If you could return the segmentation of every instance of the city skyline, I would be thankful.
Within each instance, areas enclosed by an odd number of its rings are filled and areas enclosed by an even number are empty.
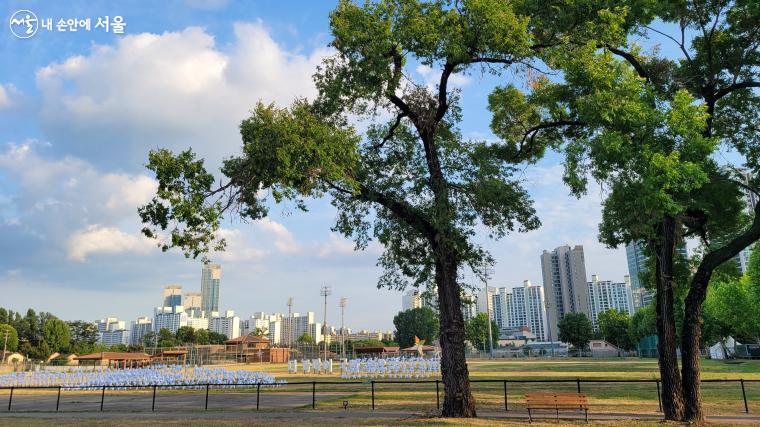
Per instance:
[[[178,252],[165,253],[141,235],[137,207],[149,201],[157,186],[154,178],[144,167],[150,149],[161,146],[177,150],[193,147],[213,171],[225,156],[240,149],[238,126],[258,99],[287,106],[294,98],[316,94],[311,77],[318,62],[329,53],[328,14],[334,5],[327,2],[303,2],[299,8],[269,4],[230,4],[213,11],[159,4],[143,9],[124,4],[91,5],[77,1],[68,4],[48,3],[34,8],[40,16],[64,16],[75,10],[94,15],[123,15],[128,19],[124,36],[102,33],[46,34],[21,42],[7,38],[0,41],[5,55],[0,68],[0,225],[0,282],[8,308],[50,311],[68,319],[92,319],[115,315],[127,320],[144,311],[145,300],[155,301],[155,290],[170,283],[196,290],[201,260],[187,260]],[[250,223],[224,221],[219,232],[228,242],[227,252],[210,254],[211,262],[223,264],[224,278],[218,308],[234,307],[237,312],[286,311],[287,297],[296,297],[295,310],[319,310],[306,302],[318,297],[320,285],[333,286],[334,302],[329,302],[328,317],[335,319],[339,296],[353,301],[345,313],[345,322],[359,328],[390,328],[400,292],[377,288],[379,245],[373,241],[364,252],[353,252],[354,243],[331,231],[337,213],[327,200],[308,200],[309,215],[299,214],[290,206],[269,206],[271,217]],[[577,200],[562,182],[561,157],[552,152],[520,173],[543,225],[534,232],[510,235],[494,243],[483,232],[473,237],[498,260],[490,284],[512,286],[526,280],[541,281],[535,267],[535,254],[568,241],[585,246],[589,271],[616,280],[626,273],[624,250],[609,250],[596,241],[603,193],[594,190]],[[455,76],[451,83],[460,89],[464,116],[461,131],[466,138],[493,140],[485,98],[494,86],[511,82],[477,74]],[[409,64],[407,72],[432,84],[437,77],[421,64]],[[465,283],[481,286],[470,274]]]

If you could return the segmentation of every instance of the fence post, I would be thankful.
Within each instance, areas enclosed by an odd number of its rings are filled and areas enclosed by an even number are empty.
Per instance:
[[[312,381],[312,409],[315,409],[315,396],[316,382],[314,381]]]
[[[152,411],[156,410],[155,409],[155,402],[157,385],[153,385],[152,405]]]
[[[256,407],[257,412],[259,410],[259,406],[260,388],[261,384],[259,382],[257,385],[257,392]]]
[[[14,391],[14,387],[12,386],[10,390],[10,393],[8,405],[8,411],[11,411],[12,400]]]
[[[744,378],[740,379],[741,386],[743,398],[744,401],[745,413],[749,413],[747,401],[746,396],[745,388],[744,383]]]
[[[440,405],[439,386],[439,380],[437,380],[435,381],[436,385],[436,395],[437,409],[440,409]]]
[[[207,383],[206,385],[205,402],[205,406],[204,410],[208,411],[208,406],[209,392],[210,384]]]
[[[104,399],[105,392],[106,386],[103,386],[102,388],[101,401],[100,405],[100,409],[101,413],[103,411]]]
[[[371,382],[371,387],[372,393],[371,391],[372,401],[372,409],[374,412],[375,408],[375,383],[373,379]],[[9,406],[10,408],[10,405]]]
[[[59,410],[59,406],[61,393],[61,386],[58,386],[57,400],[56,403],[56,412],[60,411]]]
[[[662,412],[662,405],[661,396],[660,385],[660,381],[658,378],[656,381],[657,388],[658,402],[659,412]]]
[[[508,405],[508,400],[507,381],[505,380],[503,381],[504,401],[505,407],[505,411],[509,412]]]
[[[580,380],[580,378],[578,378],[576,379],[577,389],[577,393],[581,393]]]

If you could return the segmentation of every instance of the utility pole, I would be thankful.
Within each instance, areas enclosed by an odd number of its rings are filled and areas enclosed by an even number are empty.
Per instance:
[[[486,310],[488,319],[487,324],[488,335],[487,340],[489,344],[489,358],[492,359],[493,357],[493,341],[491,313],[493,309],[492,308],[493,301],[488,289],[487,280],[488,277],[493,274],[494,271],[492,267],[486,267],[484,273],[486,278],[484,281],[484,291],[486,299]]]
[[[548,313],[550,308],[549,299],[545,300],[545,305],[547,314],[546,316],[547,322],[546,320],[549,341],[551,350],[551,356],[553,359],[554,355],[554,348],[552,338],[551,323],[549,319]]]
[[[339,305],[341,309],[341,338],[342,358],[345,358],[345,335],[344,316],[344,312],[347,305],[347,298],[341,297]]]
[[[326,322],[327,302],[327,297],[331,295],[331,286],[322,286],[320,291],[320,295],[324,297],[323,326],[322,324],[323,341],[325,346],[324,359],[327,360],[327,353],[328,349],[327,342],[327,326]]]
[[[287,301],[288,310],[287,325],[287,335],[286,339],[288,347],[290,348],[292,347],[293,339],[292,315],[292,308],[294,300],[293,297],[289,297]]]
[[[2,363],[4,364],[5,362],[7,346],[7,344],[9,337],[9,329],[6,329],[5,334],[3,351],[2,358]]]

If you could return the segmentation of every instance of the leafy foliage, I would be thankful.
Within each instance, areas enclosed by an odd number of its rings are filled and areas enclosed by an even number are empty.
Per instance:
[[[630,333],[631,318],[627,313],[615,309],[611,309],[600,313],[598,317],[598,322],[599,330],[604,340],[623,350],[633,350],[636,346]]]
[[[402,348],[410,347],[415,344],[415,336],[423,340],[427,343],[431,343],[438,338],[439,329],[439,320],[437,314],[431,309],[427,307],[421,307],[400,312],[394,317],[393,321],[395,328],[395,334],[396,340]]]
[[[11,325],[7,324],[0,324],[0,348],[7,349],[6,351],[16,351],[18,348],[19,340],[17,331]]]
[[[486,351],[488,350],[488,315],[485,313],[478,313],[476,316],[468,321],[465,326],[465,334],[466,338],[474,348]],[[491,319],[491,331],[492,335],[491,340],[491,344],[494,348],[498,346],[499,328],[495,321]]]
[[[569,343],[577,350],[583,350],[587,348],[589,342],[593,337],[593,325],[586,315],[583,313],[570,312],[565,314],[558,324],[559,334],[558,336],[560,341]]]

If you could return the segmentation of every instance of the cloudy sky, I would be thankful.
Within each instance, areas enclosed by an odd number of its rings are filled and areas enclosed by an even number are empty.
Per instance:
[[[153,243],[141,237],[136,208],[151,198],[157,183],[144,167],[148,150],[164,146],[177,150],[192,147],[213,166],[240,149],[238,124],[258,100],[285,105],[296,97],[316,94],[310,77],[322,58],[330,54],[327,16],[333,2],[304,2],[197,0],[153,2],[120,1],[39,2],[10,0],[0,6],[4,22],[0,36],[0,226],[0,305],[14,310],[43,309],[64,318],[92,320],[112,315],[128,320],[153,313],[165,284],[180,284],[188,291],[199,291],[201,263],[176,253],[161,253]],[[291,212],[287,207],[275,207],[270,218],[249,225],[234,221],[224,224],[229,251],[211,257],[222,264],[221,306],[246,317],[255,311],[286,311],[286,298],[295,297],[295,311],[323,312],[318,288],[326,283],[334,288],[327,321],[338,323],[337,298],[347,296],[346,324],[352,328],[389,329],[401,303],[400,292],[376,289],[378,248],[356,253],[351,242],[329,231],[336,214],[326,200],[316,200],[308,214]],[[602,194],[593,189],[586,198],[575,200],[562,184],[560,158],[551,154],[536,165],[527,166],[522,174],[544,226],[539,230],[493,242],[480,238],[498,259],[491,285],[513,287],[527,279],[540,284],[540,251],[565,244],[582,244],[586,250],[587,274],[620,281],[627,272],[624,250],[606,249],[596,241]],[[463,133],[470,138],[491,138],[486,96],[497,81],[476,73],[455,79],[461,89],[464,112]],[[58,19],[92,18],[122,15],[127,25],[123,36],[97,29],[62,32],[56,30]],[[40,19],[53,18],[53,31],[41,28],[31,39],[14,38],[7,23],[18,9],[31,9]],[[408,72],[423,82],[438,79],[434,70],[414,66]]]

